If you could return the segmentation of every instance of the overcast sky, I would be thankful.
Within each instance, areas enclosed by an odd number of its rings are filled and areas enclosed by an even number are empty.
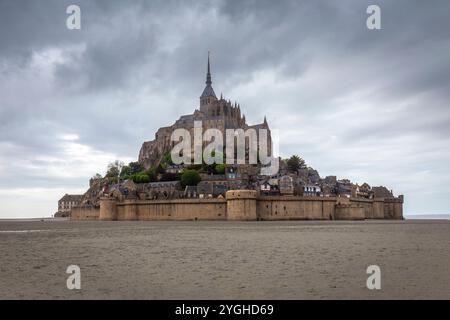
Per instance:
[[[57,210],[57,200],[66,193],[82,193],[87,189],[89,178],[98,172],[103,174],[108,163],[116,159],[128,162],[136,159],[142,142],[153,139],[155,131],[162,126],[170,125],[181,115],[193,112],[204,87],[207,51],[211,51],[213,86],[217,95],[239,102],[249,124],[261,123],[265,114],[271,128],[280,130],[282,156],[299,154],[323,176],[332,175],[371,185],[385,185],[397,194],[405,194],[405,214],[450,213],[450,1],[434,1],[285,1],[262,0],[246,1],[63,1],[34,1],[0,0],[0,218],[49,216]],[[381,6],[381,30],[368,30],[366,8],[370,3]],[[81,30],[68,30],[66,9],[71,3],[81,6]]]

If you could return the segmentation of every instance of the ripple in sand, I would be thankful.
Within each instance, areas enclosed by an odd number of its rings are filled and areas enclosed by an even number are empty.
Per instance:
[[[25,233],[40,232],[44,232],[48,230],[0,230],[0,233]]]

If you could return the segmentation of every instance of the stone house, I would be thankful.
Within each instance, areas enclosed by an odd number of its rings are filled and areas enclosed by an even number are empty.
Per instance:
[[[365,183],[364,182],[361,186],[357,185],[356,186],[356,196],[360,198],[365,198],[369,199],[373,198],[373,192],[369,184]]]
[[[320,186],[314,185],[305,185],[303,191],[303,195],[306,196],[320,196],[321,194],[321,190]]]
[[[58,211],[56,212],[54,216],[57,217],[70,217],[70,215],[72,208],[77,206],[80,205],[83,195],[73,195],[65,194],[58,202]]]
[[[391,191],[386,188],[387,187],[381,186],[377,186],[379,187],[372,187],[372,190],[375,198],[394,198],[392,190]]]
[[[337,195],[341,197],[345,197],[349,198],[352,196],[353,184],[347,179],[341,179],[343,180],[338,180],[336,185],[337,189]]]
[[[278,182],[280,194],[283,195],[293,195],[294,193],[294,186],[292,177],[291,177],[288,175],[283,175],[279,180],[279,184]]]
[[[213,195],[213,184],[209,182],[203,181],[197,185],[197,193],[200,199],[201,198],[211,198]]]

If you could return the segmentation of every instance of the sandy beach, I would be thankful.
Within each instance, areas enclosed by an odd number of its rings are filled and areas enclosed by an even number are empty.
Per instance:
[[[88,222],[61,220],[33,221],[0,221],[0,299],[308,299],[450,299],[450,220],[369,221],[359,222],[315,222],[309,221],[261,222]],[[366,285],[366,267],[375,264],[381,267],[382,290],[367,290]],[[66,286],[66,267],[73,264],[81,267],[81,290],[68,290]]]

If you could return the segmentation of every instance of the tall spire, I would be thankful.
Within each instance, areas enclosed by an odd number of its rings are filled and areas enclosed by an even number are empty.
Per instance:
[[[211,75],[210,68],[210,53],[208,50],[207,74],[206,79],[206,86],[200,98],[207,97],[212,97],[216,98],[216,96],[213,89],[211,85],[212,85]]]
[[[206,85],[209,85],[209,87],[212,83],[210,69],[210,53],[208,50],[208,57],[207,70]]]

